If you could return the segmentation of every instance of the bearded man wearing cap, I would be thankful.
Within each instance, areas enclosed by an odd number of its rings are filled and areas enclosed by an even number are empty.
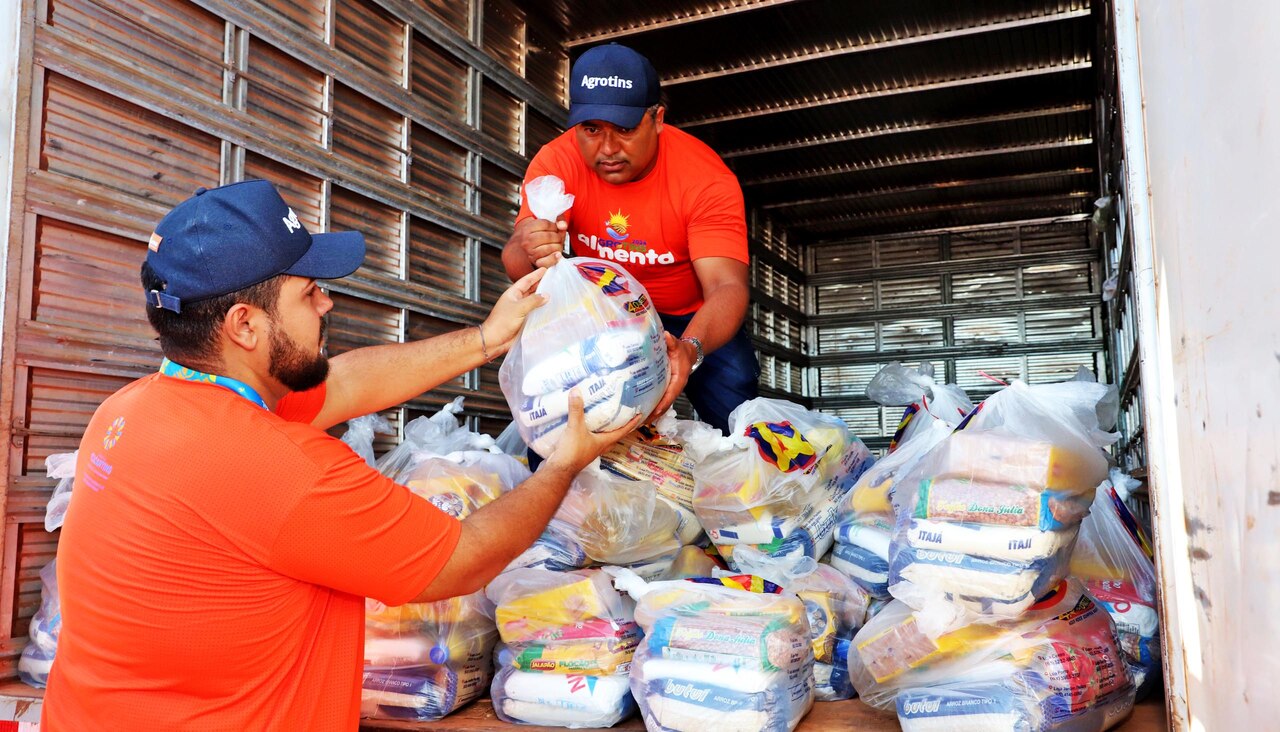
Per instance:
[[[572,254],[617,261],[646,288],[667,331],[672,373],[671,384],[654,414],[663,412],[683,389],[702,420],[728,433],[728,416],[739,404],[757,396],[758,360],[743,323],[749,301],[747,229],[743,196],[735,176],[706,144],[665,122],[658,75],[646,57],[623,45],[609,44],[589,49],[573,64],[570,81],[569,130],[544,146],[534,157],[525,176],[525,184],[545,174],[563,179],[566,192],[575,196],[572,208],[557,223],[535,219],[524,196],[514,231],[503,251],[504,268],[513,280],[559,260],[567,231]]]
[[[57,569],[63,627],[43,706],[42,731],[208,729],[357,730],[366,596],[391,606],[468,594],[481,589],[541,534],[578,471],[639,422],[599,436],[585,429],[580,398],[573,400],[566,436],[534,476],[461,522],[387,479],[324,430],[346,420],[397,405],[492,359],[509,349],[526,315],[544,301],[532,291],[545,270],[534,271],[505,291],[483,324],[418,342],[362,348],[326,360],[323,317],[334,305],[317,280],[342,278],[359,268],[366,250],[361,233],[309,234],[270,183],[254,179],[200,192],[175,207],[155,228],[142,269],[142,300],[165,357],[157,373],[141,378],[107,398],[92,417],[79,448],[73,493],[60,540]]]

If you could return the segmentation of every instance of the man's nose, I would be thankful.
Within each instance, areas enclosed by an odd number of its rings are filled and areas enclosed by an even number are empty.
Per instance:
[[[609,157],[621,149],[620,141],[612,130],[606,130],[603,134],[600,149],[601,153]]]
[[[322,317],[332,310],[334,305],[333,300],[328,295],[327,291],[321,290],[320,293],[320,300],[318,306],[318,313]]]

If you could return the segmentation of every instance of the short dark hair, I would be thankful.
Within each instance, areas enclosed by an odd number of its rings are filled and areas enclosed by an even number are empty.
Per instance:
[[[180,314],[160,308],[149,300],[146,305],[147,318],[158,335],[161,348],[166,357],[185,366],[193,367],[222,365],[216,335],[228,310],[239,302],[261,308],[272,318],[276,317],[278,300],[285,275],[278,275],[264,281],[228,294],[193,302],[183,302]],[[143,291],[163,290],[164,283],[145,260],[140,273]]]

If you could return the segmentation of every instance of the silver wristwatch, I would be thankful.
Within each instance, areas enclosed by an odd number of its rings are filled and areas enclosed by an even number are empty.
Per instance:
[[[690,369],[690,373],[696,371],[704,361],[704,350],[701,341],[696,337],[682,337],[680,340],[684,342],[692,343],[696,350],[696,357]]]

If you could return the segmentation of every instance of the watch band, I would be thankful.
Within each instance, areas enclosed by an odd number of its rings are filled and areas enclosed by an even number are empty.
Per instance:
[[[694,345],[696,352],[696,358],[690,369],[690,373],[697,370],[702,364],[705,356],[703,346],[699,338],[690,336],[692,337],[682,337],[680,341],[691,343]]]

